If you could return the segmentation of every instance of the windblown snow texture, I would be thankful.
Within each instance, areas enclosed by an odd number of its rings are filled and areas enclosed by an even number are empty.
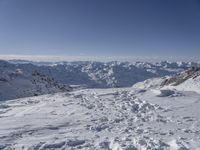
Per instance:
[[[154,80],[147,82],[143,82],[146,88],[140,89],[139,84],[130,88],[114,89],[87,89],[70,92],[51,95],[47,95],[30,98],[19,99],[2,102],[0,105],[0,145],[1,149],[14,149],[19,150],[23,149],[38,150],[58,150],[63,149],[67,150],[78,149],[86,150],[90,149],[103,150],[101,149],[110,150],[142,150],[140,149],[149,150],[161,149],[172,150],[188,149],[198,150],[200,146],[199,140],[200,138],[200,120],[199,111],[200,103],[199,94],[194,92],[176,91],[172,93],[160,96],[159,89],[161,88],[156,85],[150,88],[148,84],[154,85],[158,81]]]

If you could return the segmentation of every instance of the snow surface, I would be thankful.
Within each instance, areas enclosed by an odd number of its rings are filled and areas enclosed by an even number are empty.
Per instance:
[[[200,67],[196,67],[198,68],[193,68],[182,72],[176,75],[171,77],[168,77],[160,84],[164,87],[161,89],[174,89],[182,91],[192,91],[196,92],[200,94]]]
[[[194,91],[198,93],[200,93],[200,76],[199,76],[195,78],[191,78],[187,80],[181,84],[177,86],[171,86],[179,90],[188,91]]]
[[[180,94],[172,96],[168,95],[160,96],[153,90],[159,90],[156,79],[143,82],[144,86],[150,84],[153,86],[147,86],[142,90],[136,86],[130,88],[112,89],[87,89],[70,92],[52,94],[29,98],[19,99],[1,102],[0,107],[0,149],[8,150],[13,149],[19,150],[23,149],[34,150],[52,150],[61,149],[70,150],[79,149],[88,150],[92,149],[101,150],[144,150],[148,149],[153,150],[157,149],[176,150],[196,150],[200,149],[200,96],[198,93],[193,92],[179,91]]]

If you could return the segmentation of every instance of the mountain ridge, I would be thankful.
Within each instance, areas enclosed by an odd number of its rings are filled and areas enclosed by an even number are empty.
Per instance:
[[[0,93],[1,97],[0,100],[4,100],[46,94],[61,92],[66,88],[66,90],[71,90],[70,85],[74,87],[83,88],[107,88],[130,87],[136,83],[141,82],[148,79],[174,75],[176,73],[197,65],[197,63],[175,62],[169,62],[165,61],[158,63],[136,62],[137,63],[123,62],[116,62],[116,61],[104,63],[102,62],[80,61],[76,62],[68,62],[48,63],[34,62],[34,63],[27,61],[15,61],[13,62],[0,60],[0,69],[1,73],[0,78]]]

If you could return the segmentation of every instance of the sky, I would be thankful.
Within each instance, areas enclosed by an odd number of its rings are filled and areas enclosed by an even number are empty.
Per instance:
[[[200,0],[0,0],[0,56],[38,56],[74,57],[85,57],[106,58],[104,57],[115,58],[129,57],[138,58],[189,58],[191,59],[200,57]]]

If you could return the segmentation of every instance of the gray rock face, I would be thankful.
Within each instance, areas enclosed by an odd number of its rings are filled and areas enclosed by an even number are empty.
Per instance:
[[[180,73],[172,77],[167,79],[162,82],[161,86],[170,85],[176,86],[191,78],[193,78],[193,79],[199,76],[200,76],[200,67],[193,67],[189,69],[188,70]]]

